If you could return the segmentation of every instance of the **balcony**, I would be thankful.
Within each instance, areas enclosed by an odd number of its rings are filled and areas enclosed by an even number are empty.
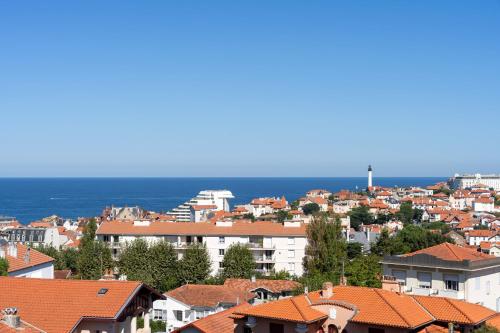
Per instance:
[[[110,247],[113,249],[118,249],[122,247],[122,244],[119,242],[110,242]]]
[[[255,250],[271,250],[275,249],[275,246],[272,245],[266,246],[265,247],[263,243],[254,242],[251,242],[247,243],[249,248]]]
[[[275,260],[274,259],[272,256],[258,255],[254,255],[253,257],[256,263],[274,263]]]
[[[412,289],[414,290],[413,291],[412,294],[422,296],[430,296],[431,294],[432,289],[428,288],[416,287]]]
[[[450,298],[459,299],[463,300],[464,298],[464,293],[463,291],[449,290],[439,290],[438,293],[439,296]]]

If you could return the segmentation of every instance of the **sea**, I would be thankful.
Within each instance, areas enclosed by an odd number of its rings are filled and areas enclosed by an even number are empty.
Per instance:
[[[359,190],[366,188],[367,177],[338,177],[336,178],[0,178],[0,216],[10,216],[15,217],[24,224],[55,214],[63,218],[91,217],[99,215],[105,206],[140,206],[148,210],[159,212],[165,212],[194,197],[202,190],[228,189],[236,196],[229,204],[234,205],[248,203],[254,198],[268,196],[285,196],[289,203],[303,196],[310,189],[324,189],[334,192],[344,189]],[[448,179],[444,177],[374,177],[372,184],[385,187],[402,186],[426,186]]]

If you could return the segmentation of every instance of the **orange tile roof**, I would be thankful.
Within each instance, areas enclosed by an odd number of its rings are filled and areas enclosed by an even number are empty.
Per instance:
[[[452,261],[460,261],[467,260],[474,261],[491,259],[496,257],[479,252],[475,249],[466,248],[458,246],[454,244],[448,243],[443,243],[438,245],[437,245],[417,251],[403,255],[405,257],[409,257],[420,254],[426,254],[443,260]]]
[[[468,237],[489,237],[493,236],[497,234],[497,232],[490,230],[471,230],[466,233],[470,236]]]
[[[213,314],[201,319],[195,321],[185,326],[173,331],[173,333],[178,333],[183,331],[189,328],[194,328],[198,329],[201,333],[234,333],[234,322],[233,318],[236,317],[232,314],[236,311],[241,311],[252,306],[246,302],[241,304],[223,311]]]
[[[0,314],[0,333],[45,333],[41,330],[35,328],[31,325],[25,322],[21,319],[21,322],[19,327],[17,328],[13,328],[8,325],[4,322],[2,320],[3,315]]]
[[[328,317],[329,316],[310,307],[310,303],[305,295],[301,295],[293,297],[281,299],[276,301],[262,304],[236,311],[234,312],[241,315],[283,320],[301,323],[311,323]]]
[[[441,297],[419,296],[412,296],[415,300],[425,308],[436,320],[444,322],[452,322],[462,324],[474,325],[482,322],[494,316],[496,312],[480,305],[474,304],[459,300]]]
[[[268,222],[233,222],[232,227],[220,226],[210,223],[203,223],[185,222],[181,223],[165,222],[151,222],[149,226],[134,226],[133,221],[110,221],[102,223],[96,233],[102,235],[251,235],[274,236],[305,236],[306,232],[306,227],[303,223],[298,227],[285,227],[282,223]]]
[[[346,302],[355,306],[358,311],[350,321],[365,324],[378,325],[407,328],[415,328],[433,321],[435,319],[431,316],[409,296],[404,294],[400,294],[380,289],[372,288],[344,286],[338,286],[333,289],[333,295],[330,299]],[[312,300],[320,301],[321,299],[319,292],[309,294]]]
[[[300,285],[297,281],[283,280],[256,279],[254,283],[249,279],[243,279],[231,278],[225,280],[224,285],[225,287],[242,290],[251,291],[260,288],[266,289],[274,293],[280,293],[284,291],[292,291],[299,287]]]
[[[447,327],[444,327],[433,324],[432,324],[417,332],[418,333],[448,333],[449,331]]]
[[[494,316],[496,312],[479,305],[472,304],[462,301],[447,299],[439,297],[421,296],[414,296],[373,288],[345,286],[338,286],[333,289],[333,296],[324,299],[320,291],[313,292],[308,294],[259,305],[237,312],[241,315],[276,319],[280,320],[305,323],[314,322],[325,318],[326,314],[314,309],[315,305],[325,304],[329,301],[338,301],[345,305],[351,305],[355,311],[350,321],[363,324],[414,329],[430,324],[436,321],[443,322],[453,322],[471,325],[477,325]],[[432,330],[422,332],[440,332],[437,327]]]
[[[76,280],[40,279],[32,278],[28,279],[11,277],[0,277],[0,309],[15,306],[21,319],[49,333],[70,332],[81,319],[86,317],[104,319],[112,319],[119,315],[132,296],[143,287],[143,283],[130,281],[98,281]],[[102,288],[107,288],[108,292],[103,296],[96,293]]]
[[[488,325],[494,327],[498,330],[500,330],[500,313],[498,313],[498,314],[487,320],[486,323]]]
[[[236,304],[248,301],[254,298],[255,295],[245,290],[232,289],[222,285],[203,285],[187,284],[163,294],[164,295],[175,299],[189,306],[214,307],[221,303],[227,303]]]
[[[218,207],[215,205],[192,205],[191,208],[196,211],[203,210],[211,209],[215,209]]]
[[[6,254],[6,258],[9,264],[8,272],[11,273],[28,268],[47,263],[55,261],[55,259],[44,254],[30,247],[29,261],[25,261],[25,257],[28,250],[28,247],[22,244],[17,243],[17,258]]]

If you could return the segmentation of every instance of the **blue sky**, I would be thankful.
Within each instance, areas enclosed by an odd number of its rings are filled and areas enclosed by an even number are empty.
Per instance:
[[[2,1],[0,5],[0,176],[365,176],[368,163],[373,164],[377,176],[448,176],[455,172],[500,172],[500,1],[91,1],[80,1]]]

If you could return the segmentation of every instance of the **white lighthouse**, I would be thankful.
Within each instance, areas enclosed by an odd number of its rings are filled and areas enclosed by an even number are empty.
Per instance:
[[[371,188],[373,184],[372,181],[372,168],[370,164],[368,167],[368,188]]]

